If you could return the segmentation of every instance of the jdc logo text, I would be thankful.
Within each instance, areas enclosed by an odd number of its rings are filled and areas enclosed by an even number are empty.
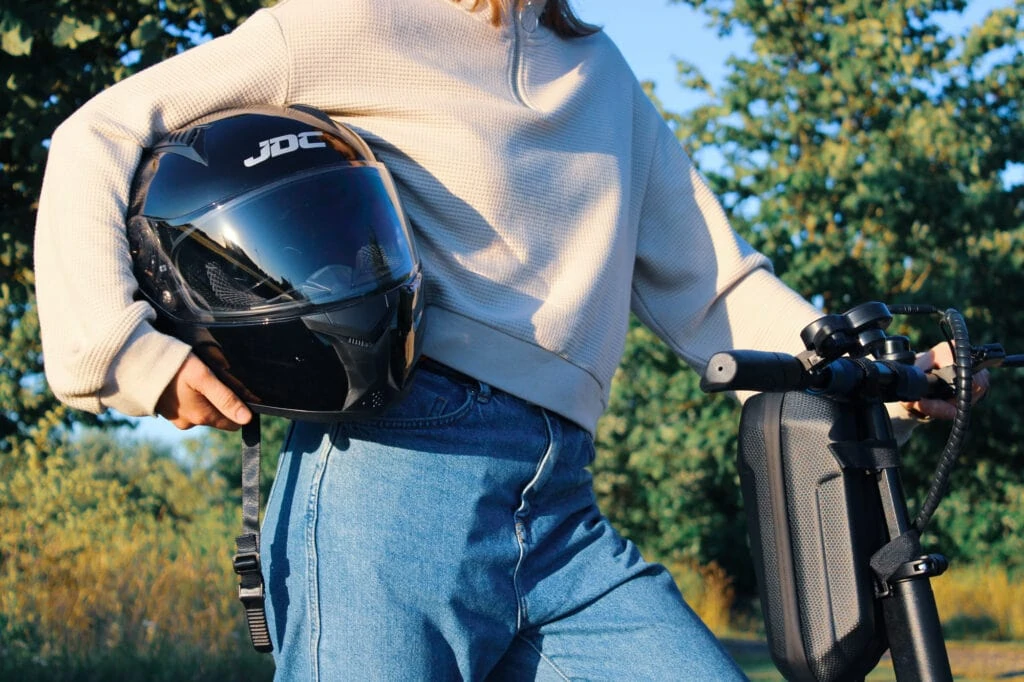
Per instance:
[[[326,146],[325,142],[317,140],[323,135],[321,131],[309,131],[304,133],[284,135],[259,142],[259,155],[247,158],[243,161],[244,167],[252,167],[270,159],[302,149],[322,148]]]

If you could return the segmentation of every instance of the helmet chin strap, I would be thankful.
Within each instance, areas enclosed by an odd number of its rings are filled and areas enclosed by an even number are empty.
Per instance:
[[[251,640],[256,651],[264,653],[273,651],[267,620],[265,605],[265,591],[260,559],[259,511],[260,507],[260,447],[261,435],[259,414],[254,413],[251,421],[242,427],[243,448],[242,453],[242,534],[236,537],[236,553],[233,559],[234,570],[240,577],[238,594],[244,608]]]

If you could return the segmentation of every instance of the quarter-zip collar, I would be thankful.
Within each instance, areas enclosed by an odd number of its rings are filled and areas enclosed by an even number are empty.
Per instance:
[[[495,4],[499,5],[499,10],[506,25],[514,26],[530,33],[536,30],[541,16],[547,4],[547,0],[511,0],[507,2],[500,0],[482,0],[474,5],[474,0],[457,0],[453,3],[468,11],[478,12],[483,16],[489,16],[491,10]]]
[[[474,0],[440,0],[470,13],[473,17],[482,22],[491,23],[492,12],[496,9],[500,12],[501,20],[500,25],[494,28],[501,41],[508,41],[509,57],[506,76],[510,94],[516,102],[529,108],[535,108],[531,101],[528,92],[527,61],[527,47],[537,39],[539,33],[543,31],[540,22],[548,0],[484,0],[474,3]]]
[[[509,76],[511,90],[514,97],[519,103],[530,108],[534,108],[527,92],[527,85],[525,43],[529,41],[529,36],[538,30],[542,13],[547,0],[519,0],[512,3],[512,17],[506,16],[506,23],[509,27],[512,38],[512,51]]]

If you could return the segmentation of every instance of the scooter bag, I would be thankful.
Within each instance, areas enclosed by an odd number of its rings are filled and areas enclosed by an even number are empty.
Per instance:
[[[841,455],[859,444],[857,416],[850,404],[802,392],[758,394],[747,401],[743,407],[739,438],[739,473],[768,643],[773,660],[787,680],[823,682],[861,679],[876,666],[887,647],[880,602],[876,597],[869,559],[887,540],[874,470],[853,465]]]

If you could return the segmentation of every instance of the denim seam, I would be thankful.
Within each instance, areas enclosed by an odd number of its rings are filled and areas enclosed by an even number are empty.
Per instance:
[[[317,456],[317,467],[313,473],[307,510],[306,538],[307,546],[307,606],[309,613],[310,680],[314,682],[319,681],[319,659],[320,617],[318,579],[318,560],[316,540],[319,500],[323,477],[332,448],[328,446],[334,442],[339,425],[336,424],[324,434]]]
[[[375,429],[416,429],[435,428],[451,426],[466,416],[477,401],[478,393],[475,389],[468,389],[466,399],[461,405],[451,412],[439,417],[428,417],[413,419],[383,419],[369,420],[352,423],[348,425],[348,430],[353,433]]]
[[[555,445],[555,437],[550,419],[546,411],[542,410],[541,413],[545,421],[548,437],[548,446],[540,460],[533,476],[524,488],[521,494],[521,502],[519,507],[513,514],[514,529],[519,549],[519,556],[513,574],[513,585],[516,596],[517,608],[516,626],[517,632],[521,631],[528,616],[526,605],[525,595],[521,590],[519,581],[521,569],[525,560],[528,537],[524,520],[528,507],[526,496],[537,483],[541,477],[552,455]]]
[[[536,646],[533,642],[521,634],[516,635],[528,646],[535,651],[539,658],[550,666],[554,673],[567,682],[571,680],[554,662],[551,658],[544,654],[542,650]]]

